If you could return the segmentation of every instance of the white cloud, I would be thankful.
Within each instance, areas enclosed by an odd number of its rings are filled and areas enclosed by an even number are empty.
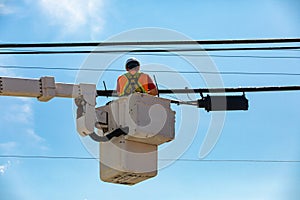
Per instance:
[[[15,142],[7,142],[5,143],[0,143],[0,149],[2,153],[5,152],[11,152],[17,147],[17,143]]]
[[[2,68],[0,68],[0,76],[15,76],[15,73],[8,69]]]
[[[33,130],[34,129],[29,128],[25,130],[26,138],[27,141],[30,141],[30,144],[34,147],[38,148],[43,151],[48,151],[49,149],[45,142],[47,141]]]
[[[3,175],[5,171],[5,166],[4,165],[0,165],[0,174]]]
[[[3,165],[0,165],[0,175],[3,175],[11,165],[11,162],[9,161]]]
[[[92,35],[99,33],[103,28],[104,23],[103,16],[104,4],[104,0],[40,0],[38,5],[39,5],[43,14],[51,20],[50,24],[54,25],[58,25],[62,27],[63,34],[77,33],[84,32],[86,33],[87,31]]]
[[[12,69],[6,68],[4,67],[7,66],[12,65],[12,63],[15,63],[15,57],[12,55],[3,55],[2,57],[1,55],[0,66],[1,66],[0,69],[0,76],[16,76],[16,75]],[[0,39],[0,43],[5,43],[5,41],[1,41]]]
[[[3,3],[0,2],[0,15],[4,15],[13,14],[15,12],[14,8],[8,6]]]
[[[27,129],[26,132],[27,136],[31,139],[37,142],[40,142],[45,141],[44,138],[43,138],[37,134],[35,132],[33,129]]]
[[[5,120],[10,122],[26,124],[32,124],[33,122],[33,116],[32,105],[32,100],[27,98],[19,98],[15,97],[16,99],[13,104],[7,106],[7,112],[3,115]]]
[[[10,153],[20,149],[20,147],[26,145],[22,139],[26,139],[26,141],[31,141],[27,143],[42,150],[48,150],[48,148],[45,144],[45,139],[40,136],[35,132],[33,128],[34,124],[34,120],[33,103],[38,100],[24,97],[14,97],[2,98],[1,96],[0,103],[1,114],[0,117],[0,124],[1,130],[0,134],[6,134],[6,129],[10,131],[17,138],[11,139],[14,141],[4,143],[0,143],[0,152],[4,153]],[[19,77],[14,71],[10,69],[0,68],[0,76]],[[15,62],[11,57],[5,57],[5,59],[0,61],[0,65],[6,65],[2,63]],[[0,169],[3,172],[7,169],[2,165]],[[24,133],[21,135],[16,133]],[[11,128],[15,126],[17,128]]]

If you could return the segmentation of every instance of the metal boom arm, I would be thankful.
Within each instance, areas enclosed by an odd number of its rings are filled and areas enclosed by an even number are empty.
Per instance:
[[[8,96],[31,97],[35,97],[39,100],[44,102],[48,101],[54,97],[72,98],[76,98],[81,95],[80,90],[80,85],[75,84],[55,83],[54,77],[42,77],[39,79],[12,78],[9,77],[0,77],[0,96]]]
[[[96,113],[95,109],[96,103],[96,85],[92,84],[75,84],[55,83],[54,77],[42,77],[38,79],[12,78],[10,77],[0,77],[0,96],[6,96],[29,97],[36,97],[39,101],[46,102],[50,100],[55,97],[70,98],[74,98],[77,106],[77,116],[76,123],[78,132],[81,136],[85,136],[94,133],[94,131],[96,120]]]

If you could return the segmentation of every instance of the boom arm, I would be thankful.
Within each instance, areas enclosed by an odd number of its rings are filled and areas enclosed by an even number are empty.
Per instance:
[[[77,106],[78,106],[76,123],[78,132],[81,136],[85,136],[94,133],[94,129],[96,121],[96,114],[95,110],[96,102],[96,85],[92,84],[75,84],[55,83],[54,77],[42,77],[39,79],[11,78],[9,77],[0,77],[0,95],[3,96],[33,97],[37,98],[39,101],[46,102],[50,100],[55,97],[70,98],[74,98]]]
[[[72,98],[76,98],[81,95],[80,90],[80,85],[72,84],[59,83],[55,83],[54,77],[42,77],[39,79],[28,79],[20,78],[0,77],[0,95],[5,96],[9,96],[32,97],[36,97],[40,101],[44,102],[48,101],[54,97]]]

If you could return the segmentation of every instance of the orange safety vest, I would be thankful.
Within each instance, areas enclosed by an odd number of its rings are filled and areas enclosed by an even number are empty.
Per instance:
[[[149,76],[149,75],[139,72],[132,74],[129,72],[123,75],[118,78],[117,87],[117,91],[119,96],[126,96],[136,92],[145,93],[146,93],[150,90],[156,88],[151,79]]]

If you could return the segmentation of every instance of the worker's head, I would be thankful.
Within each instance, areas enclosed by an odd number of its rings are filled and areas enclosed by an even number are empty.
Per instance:
[[[132,69],[139,70],[140,65],[139,61],[135,58],[131,57],[132,58],[127,59],[125,66],[127,71],[132,70]]]

